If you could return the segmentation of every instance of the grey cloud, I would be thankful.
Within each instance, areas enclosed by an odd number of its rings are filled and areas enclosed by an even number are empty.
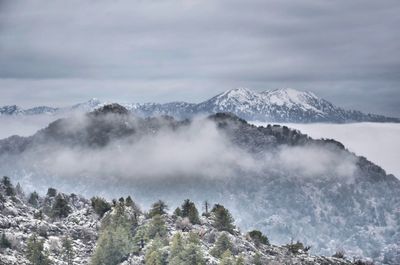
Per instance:
[[[110,83],[128,79],[132,84],[132,92],[128,97],[133,100],[137,95],[161,102],[166,93],[160,93],[161,87],[168,88],[168,96],[177,100],[198,101],[223,90],[239,86],[249,86],[259,89],[287,85],[319,92],[320,96],[331,95],[339,106],[343,100],[345,108],[349,105],[345,101],[349,96],[347,84],[353,84],[360,92],[353,96],[370,95],[385,86],[385,95],[391,99],[387,104],[379,102],[376,112],[399,116],[400,110],[391,108],[399,101],[400,65],[398,53],[400,49],[400,37],[397,33],[400,8],[398,1],[345,1],[323,2],[312,0],[294,1],[150,1],[42,1],[24,1],[2,2],[0,12],[0,79],[17,79],[15,89],[21,89],[19,79],[31,80],[68,79],[85,80],[64,92],[62,85],[53,87],[61,94],[66,94],[76,99],[76,94],[92,97],[91,93],[100,79]],[[107,86],[97,90],[106,97],[112,97],[118,92]],[[157,84],[156,92],[142,90],[139,84]],[[7,97],[7,87],[2,86],[7,102],[18,101],[18,98]],[[357,105],[363,110],[368,110],[371,99]],[[53,92],[51,98],[57,98],[57,92]],[[188,91],[182,93],[183,84]]]

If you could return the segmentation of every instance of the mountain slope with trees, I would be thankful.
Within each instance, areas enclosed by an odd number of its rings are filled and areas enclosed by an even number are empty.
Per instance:
[[[352,262],[344,257],[321,257],[308,254],[308,247],[299,242],[295,243],[291,242],[284,246],[270,245],[266,236],[255,230],[245,234],[241,233],[235,226],[229,211],[221,205],[217,204],[207,213],[200,215],[194,203],[185,200],[179,215],[166,213],[167,205],[162,201],[155,202],[148,212],[143,212],[130,197],[109,202],[96,196],[90,201],[74,194],[66,195],[52,188],[44,198],[34,193],[25,196],[20,186],[18,191],[5,176],[0,185],[0,223],[1,233],[0,256],[1,264],[8,265],[24,264],[47,265],[53,264],[72,265],[77,264],[104,265],[160,265],[164,264],[179,265],[195,264],[216,265],[233,264],[237,265],[258,264],[290,264],[361,265],[370,263],[360,260]],[[60,212],[54,195],[62,198],[68,207],[61,210],[62,215],[54,214]],[[193,223],[184,212],[192,212]]]

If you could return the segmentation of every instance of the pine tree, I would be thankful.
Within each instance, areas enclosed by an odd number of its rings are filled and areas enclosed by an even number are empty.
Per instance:
[[[183,217],[188,217],[191,223],[194,224],[199,224],[200,222],[198,211],[194,203],[192,202],[188,199],[186,199],[182,205],[181,207],[181,211],[180,216]]]
[[[102,220],[100,236],[97,241],[96,247],[91,261],[91,265],[101,265],[105,264],[110,265],[114,265],[120,263],[122,259],[128,255],[134,248],[134,244],[131,232],[131,228],[136,224],[127,216],[124,210],[124,206],[119,205],[114,209],[112,214],[108,215]]]
[[[4,232],[3,232],[0,239],[0,248],[4,248],[3,249],[7,248],[11,248],[12,244],[11,246],[11,243],[6,236]]]
[[[177,207],[174,211],[174,213],[173,214],[177,217],[182,217],[182,212],[180,207]]]
[[[15,188],[16,196],[17,194],[20,198],[24,198],[25,196],[25,194],[19,182],[18,182]]]
[[[55,197],[57,194],[57,190],[53,188],[48,188],[47,194],[46,196],[50,198],[51,197]]]
[[[128,196],[125,201],[125,205],[129,207],[131,207],[134,203],[131,197],[132,196]]]
[[[47,254],[44,252],[43,241],[38,239],[35,233],[28,239],[27,247],[27,251],[26,252],[27,258],[31,263],[31,265],[47,265],[51,264]]]
[[[182,253],[182,261],[183,261],[182,265],[184,264],[199,265],[204,265],[206,264],[204,258],[204,256],[201,250],[198,245],[193,243],[189,243],[185,248],[183,252]]]
[[[233,246],[229,239],[228,235],[226,233],[222,233],[218,239],[217,240],[214,247],[211,251],[210,253],[214,256],[220,258],[223,253],[228,250],[231,251],[232,251]]]
[[[184,244],[182,236],[182,234],[178,232],[173,236],[171,244],[170,256],[170,260],[171,260],[177,257],[181,257],[180,256],[184,249]]]
[[[156,237],[153,241],[151,245],[146,252],[145,259],[145,264],[148,265],[162,265],[166,264],[166,261],[164,253],[163,254],[161,250],[163,246],[163,245],[159,237]]]
[[[2,184],[3,184],[5,188],[5,192],[6,196],[15,196],[16,194],[13,186],[9,178],[10,177],[4,176],[2,180]]]
[[[232,233],[234,228],[234,220],[232,216],[228,210],[224,206],[217,204],[213,207],[212,212],[214,216],[214,225],[218,230],[222,231],[226,231]]]
[[[262,234],[262,232],[257,230],[253,230],[248,233],[250,237],[254,242],[256,245],[257,246],[261,245],[259,244],[269,245],[269,241],[267,237],[266,236]]]
[[[148,229],[148,234],[147,234],[150,239],[154,238],[157,236],[161,237],[165,237],[167,233],[167,230],[164,219],[163,218],[161,215],[157,215],[153,216],[149,226]]]
[[[52,207],[51,212],[52,217],[59,218],[67,217],[71,210],[70,206],[68,204],[67,200],[60,194],[58,194],[55,199],[54,203]]]
[[[68,237],[64,237],[62,240],[62,249],[63,259],[67,264],[68,265],[73,265],[74,254],[72,242]]]
[[[94,210],[100,217],[101,219],[104,215],[104,214],[110,210],[111,210],[111,206],[105,199],[98,197],[92,197],[91,200],[91,204]]]
[[[37,192],[35,191],[31,193],[29,197],[28,202],[30,204],[34,207],[37,208],[38,206],[39,200],[39,196]]]
[[[166,210],[168,209],[167,205],[161,199],[153,204],[151,209],[149,213],[149,217],[151,218],[156,215],[161,215],[166,214]]]

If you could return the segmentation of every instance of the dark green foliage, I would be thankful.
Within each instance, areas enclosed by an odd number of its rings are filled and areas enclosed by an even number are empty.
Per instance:
[[[161,215],[165,214],[167,209],[168,209],[167,205],[161,200],[160,200],[156,202],[152,205],[151,211],[150,209],[149,213],[149,217],[151,218],[156,215]]]
[[[156,215],[154,216],[153,216],[148,228],[147,235],[150,238],[155,238],[156,236],[161,237],[161,238],[166,236],[167,232],[167,230],[164,219],[163,218],[161,215]]]
[[[48,257],[47,253],[44,252],[43,244],[44,244],[43,240],[39,240],[36,235],[37,234],[33,234],[28,240],[27,247],[26,256],[27,254],[27,259],[30,261],[31,265],[47,265],[51,264],[51,263]]]
[[[182,216],[182,212],[180,207],[178,207],[174,210],[173,215],[177,216],[176,217],[180,216],[181,217]]]
[[[214,247],[211,251],[210,254],[218,258],[220,258],[224,252],[228,250],[231,251],[232,251],[233,246],[227,234],[223,232],[217,240]]]
[[[6,196],[15,196],[15,190],[9,178],[10,177],[4,176],[2,179],[2,184],[4,185],[5,191]]]
[[[125,203],[125,199],[122,197],[120,197],[118,201],[120,201],[118,202],[124,205]]]
[[[94,210],[100,217],[100,218],[104,216],[104,214],[110,210],[111,210],[111,206],[105,199],[98,197],[94,197],[91,199],[91,203]]]
[[[51,209],[51,216],[55,218],[62,218],[67,217],[71,210],[70,206],[68,205],[68,201],[60,194],[58,194],[55,199],[55,200]]]
[[[74,254],[72,242],[68,237],[64,237],[62,240],[62,253],[63,261],[65,261],[67,265],[73,265]]]
[[[204,259],[203,254],[201,250],[198,245],[193,243],[192,243],[187,244],[187,245],[182,253],[181,257],[182,259],[182,264],[204,265],[206,264]]]
[[[7,248],[11,248],[11,243],[6,236],[4,232],[3,232],[0,239],[0,248],[4,248],[3,249]]]
[[[125,201],[125,205],[130,207],[133,206],[134,203],[131,197],[132,196],[128,196]]]
[[[31,193],[29,197],[28,202],[30,204],[34,207],[37,208],[38,206],[39,200],[39,196],[37,192],[35,191]]]
[[[261,245],[259,244],[269,245],[269,241],[267,237],[266,236],[261,233],[263,232],[256,230],[254,230],[248,233],[250,237],[257,246]]]
[[[345,257],[345,252],[341,250],[337,251],[336,252],[332,257],[338,258],[340,259],[344,259]]]
[[[169,265],[187,265],[185,264],[201,265],[205,264],[203,254],[199,246],[199,242],[190,237],[185,241],[184,241],[181,233],[176,233],[172,239],[171,250],[169,258]]]
[[[167,253],[163,253],[161,249],[162,249],[163,245],[161,239],[157,237],[153,240],[152,244],[148,249],[146,252],[145,259],[145,264],[148,265],[164,265],[168,264],[167,261]]]
[[[291,243],[287,245],[286,246],[290,252],[294,253],[292,254],[297,254],[301,251],[306,252],[312,247],[308,246],[305,246],[299,241],[295,242],[297,243]]]
[[[46,196],[50,198],[53,197],[55,197],[57,194],[57,190],[53,188],[48,188],[47,194]]]
[[[188,217],[191,223],[194,224],[199,224],[200,222],[198,211],[194,203],[192,202],[188,199],[186,199],[182,205],[181,208],[180,215],[178,216],[184,217]]]
[[[134,243],[132,233],[132,227],[136,227],[136,223],[125,213],[125,209],[123,205],[117,205],[112,214],[106,216],[102,221],[100,235],[97,241],[95,250],[91,261],[91,265],[114,265],[119,263],[127,257],[134,247]]]
[[[217,204],[213,206],[212,212],[214,216],[214,227],[221,231],[226,231],[232,233],[234,228],[234,220],[232,216],[228,210],[224,206]]]

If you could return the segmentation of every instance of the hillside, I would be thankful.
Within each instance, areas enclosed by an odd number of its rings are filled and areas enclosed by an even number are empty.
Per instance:
[[[335,265],[366,264],[360,261],[353,263],[344,258],[322,257],[309,255],[305,246],[295,243],[285,246],[270,245],[267,238],[259,237],[258,233],[243,234],[236,228],[226,232],[223,226],[218,226],[217,212],[211,212],[191,221],[181,213],[170,214],[159,211],[160,202],[155,203],[149,211],[143,213],[134,202],[122,198],[114,202],[114,206],[100,212],[97,204],[74,194],[67,195],[50,188],[45,197],[24,194],[18,184],[16,189],[8,180],[3,178],[0,187],[0,219],[1,237],[0,260],[3,265],[30,264],[28,254],[32,246],[32,238],[36,236],[36,242],[43,242],[42,260],[47,256],[51,264],[99,264],[107,260],[108,265],[118,264],[122,265],[135,264],[164,264],[154,262],[154,252],[161,253],[160,260],[165,260],[172,264],[178,264],[175,257],[177,251],[182,251],[181,259],[188,259],[184,264],[189,264],[190,260],[197,259],[196,264],[313,264]],[[67,204],[64,217],[55,205],[57,200],[64,200]],[[130,226],[128,234],[111,234],[127,225]],[[196,208],[188,201],[181,206],[183,211],[188,204],[190,209]],[[185,248],[189,248],[192,254],[185,256]],[[112,243],[119,238],[126,241]],[[118,252],[114,253],[112,248],[118,248]],[[221,244],[223,237],[227,245]]]
[[[351,153],[340,143],[333,140],[315,140],[295,130],[280,126],[256,127],[233,115],[221,113],[203,119],[178,121],[170,117],[148,118],[144,119],[133,115],[120,105],[110,105],[79,118],[73,117],[57,121],[30,137],[12,137],[0,141],[0,171],[25,185],[43,192],[50,185],[66,191],[88,195],[105,194],[112,197],[133,194],[141,205],[148,205],[160,198],[175,207],[188,197],[198,204],[205,200],[221,203],[231,210],[238,226],[245,230],[257,229],[268,235],[271,243],[280,245],[299,240],[312,247],[311,252],[320,255],[330,255],[339,249],[345,249],[349,256],[371,257],[377,262],[396,265],[399,260],[399,232],[400,181],[366,159]]]

